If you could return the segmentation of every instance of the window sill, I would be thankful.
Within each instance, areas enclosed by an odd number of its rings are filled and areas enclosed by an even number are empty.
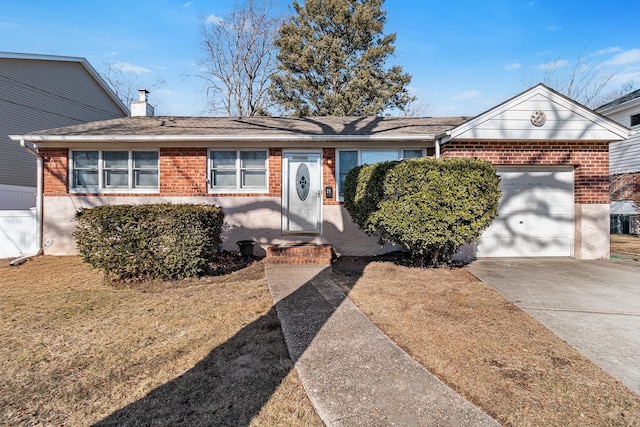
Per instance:
[[[81,189],[70,189],[68,194],[159,194],[160,190],[157,188],[139,189],[141,188],[131,189],[110,189],[88,188],[83,188]]]

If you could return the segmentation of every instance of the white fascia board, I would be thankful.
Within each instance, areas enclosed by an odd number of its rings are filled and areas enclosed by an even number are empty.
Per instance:
[[[20,59],[41,60],[58,61],[77,62],[81,62],[86,59],[81,57],[61,56],[56,55],[38,54],[21,53],[13,52],[0,52],[0,58],[9,59]]]
[[[492,109],[485,112],[449,131],[450,139],[453,139],[484,122],[489,120],[495,117],[525,101],[537,95],[540,95],[564,107],[568,110],[600,125],[623,139],[629,138],[629,129],[613,120],[594,112],[570,99],[558,94],[544,86],[540,84],[505,102]]]
[[[290,141],[312,141],[325,142],[348,141],[358,142],[377,141],[434,141],[434,135],[424,134],[420,135],[400,135],[380,136],[350,135],[283,135],[279,136],[251,135],[133,135],[102,136],[90,135],[86,136],[80,135],[57,136],[51,135],[8,135],[13,141],[25,140],[34,143],[45,142],[162,142],[185,141],[258,141],[267,142]]]

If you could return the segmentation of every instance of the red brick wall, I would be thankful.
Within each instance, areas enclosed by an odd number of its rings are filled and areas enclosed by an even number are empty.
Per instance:
[[[324,148],[323,153],[322,165],[323,171],[323,205],[339,205],[342,203],[337,201],[337,196],[336,175],[335,171],[336,161],[336,150],[332,148]],[[325,187],[333,187],[333,198],[327,198],[326,196]]]
[[[43,193],[48,196],[67,195],[68,171],[68,149],[64,148],[49,148],[39,150],[43,158],[44,178]]]
[[[611,199],[614,201],[636,201],[640,196],[640,172],[621,174],[611,176]]]
[[[520,166],[525,165],[574,165],[575,193],[575,203],[582,204],[609,204],[609,191],[608,142],[573,142],[539,141],[535,142],[507,141],[455,141],[445,144],[442,148],[442,157],[455,157],[476,158],[488,161],[497,166],[508,165]]]
[[[160,186],[160,196],[207,196],[207,148],[161,148],[159,162]]]
[[[280,197],[282,194],[282,149],[278,148],[269,148],[269,159],[268,163],[269,173],[269,196]]]
[[[455,141],[442,146],[442,156],[477,158],[489,161],[496,165],[575,165],[575,202],[583,204],[596,203],[609,203],[608,144],[595,142],[554,142],[550,149],[548,142],[497,142]],[[210,196],[207,192],[207,148],[162,148],[160,152],[160,196]],[[68,178],[68,150],[63,148],[40,149],[44,159],[44,194],[48,196],[66,195]],[[268,196],[279,197],[282,193],[282,149],[272,147],[269,151],[269,189]],[[334,189],[334,197],[330,200],[323,196],[323,203],[327,205],[340,204],[336,200],[335,149],[323,149],[323,187],[330,186]],[[263,193],[230,193],[215,196],[252,197],[266,195]],[[118,193],[112,195],[134,195]],[[635,185],[640,186],[639,178]]]
[[[247,197],[264,196],[264,193],[249,193],[207,194],[207,148],[161,148],[159,162],[160,184],[160,196],[226,196]],[[44,194],[48,196],[60,196],[68,194],[69,150],[65,148],[45,148],[40,150],[44,159]],[[282,168],[281,149],[269,149],[269,191],[267,195],[277,197],[281,196]],[[145,194],[135,193],[110,193],[109,196],[158,196],[158,193]]]

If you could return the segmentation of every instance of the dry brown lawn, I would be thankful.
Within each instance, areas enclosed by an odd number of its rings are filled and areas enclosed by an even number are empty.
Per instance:
[[[0,264],[0,425],[208,425],[323,426],[307,397],[288,356],[260,262],[228,275],[186,281],[157,283],[129,289],[111,286],[77,257],[38,257],[19,267],[9,267],[5,259]],[[640,426],[640,398],[493,290],[462,269],[418,269],[398,265],[389,257],[381,259],[343,258],[334,263],[334,280],[372,321],[408,353],[455,390],[506,426]],[[612,249],[636,247],[638,241],[613,237]]]
[[[111,425],[256,425],[300,425],[319,426],[323,425],[307,397],[288,356],[261,265],[257,264],[228,275],[214,278],[148,285],[141,289],[119,289],[103,283],[101,275],[90,269],[77,257],[45,257],[36,258],[18,267],[9,267],[5,259],[0,267],[0,425],[58,426]]]
[[[364,313],[384,332],[410,355],[455,390],[506,426],[640,426],[640,398],[557,337],[535,320],[463,269],[422,269],[405,267],[388,260],[374,262],[370,259],[356,258],[341,258],[333,265],[334,279]]]
[[[611,254],[629,255],[637,261],[640,261],[640,237],[635,235],[621,234],[612,234],[611,237]]]

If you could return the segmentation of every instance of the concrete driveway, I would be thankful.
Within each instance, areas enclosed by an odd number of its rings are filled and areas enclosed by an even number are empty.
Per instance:
[[[485,258],[473,262],[466,268],[482,281],[494,287],[510,301],[514,303],[583,354],[619,380],[636,393],[640,395],[640,263],[629,261],[610,261],[606,260],[584,261],[567,258]]]

